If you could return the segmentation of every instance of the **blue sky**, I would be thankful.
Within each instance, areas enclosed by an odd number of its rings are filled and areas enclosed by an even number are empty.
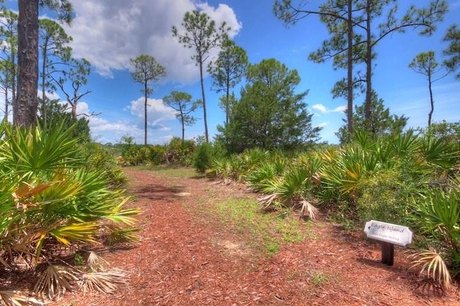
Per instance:
[[[314,15],[288,28],[272,14],[273,0],[231,0],[213,1],[171,0],[122,0],[102,1],[80,0],[73,1],[76,17],[71,26],[65,29],[75,38],[72,44],[75,57],[85,57],[93,64],[93,70],[87,86],[91,92],[80,105],[80,111],[101,113],[90,121],[93,138],[100,142],[118,142],[123,135],[133,136],[138,143],[143,142],[143,110],[141,86],[133,81],[129,73],[129,59],[143,53],[150,54],[166,67],[167,77],[155,84],[149,111],[149,143],[164,143],[174,136],[180,136],[180,127],[173,110],[163,105],[160,99],[174,90],[186,91],[196,99],[200,98],[198,69],[190,59],[190,51],[182,47],[171,35],[171,27],[180,25],[184,12],[193,9],[204,10],[219,23],[225,20],[233,29],[234,41],[247,51],[251,63],[257,63],[264,59],[275,58],[287,65],[291,69],[298,69],[302,80],[297,91],[310,90],[305,100],[313,114],[313,125],[322,126],[321,139],[335,144],[337,140],[334,134],[343,123],[345,99],[332,99],[330,92],[334,82],[346,75],[344,70],[334,71],[331,62],[318,64],[308,61],[308,54],[317,49],[328,36],[325,28]],[[409,126],[425,126],[429,109],[428,91],[426,79],[408,68],[408,64],[417,53],[433,49],[440,56],[446,45],[442,40],[448,26],[455,23],[459,24],[460,0],[451,0],[449,12],[435,34],[429,38],[419,37],[415,31],[409,30],[404,34],[397,33],[385,38],[376,48],[374,87],[393,113],[409,116]],[[446,120],[451,122],[460,120],[460,82],[451,75],[434,84],[435,106],[434,121]],[[217,125],[224,123],[224,112],[217,106],[219,96],[211,90],[211,79],[206,77],[209,134],[215,135]],[[204,134],[202,111],[195,113],[199,119],[194,126],[186,128],[186,138],[193,138]],[[425,5],[429,1],[400,1],[401,11],[410,3]],[[360,95],[354,102],[360,105],[364,98]],[[7,5],[14,7],[14,1],[6,1]],[[239,92],[241,86],[237,86],[234,91]]]

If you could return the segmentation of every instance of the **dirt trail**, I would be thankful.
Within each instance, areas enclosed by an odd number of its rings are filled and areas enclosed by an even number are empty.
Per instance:
[[[214,184],[205,179],[169,177],[150,171],[127,169],[131,192],[135,198],[133,205],[142,209],[140,220],[142,243],[136,248],[112,251],[103,255],[113,266],[127,270],[130,276],[129,283],[113,295],[88,295],[84,297],[76,293],[67,296],[58,305],[269,305],[460,305],[458,289],[443,297],[425,295],[415,276],[407,270],[409,265],[400,249],[396,250],[395,266],[391,267],[382,266],[379,262],[380,253],[378,245],[364,241],[363,236],[347,234],[329,223],[318,221],[314,226],[314,236],[301,243],[286,245],[274,257],[261,256],[245,247],[244,236],[236,236],[224,223],[203,216],[199,211],[204,206],[196,204],[205,202],[211,205],[215,201],[229,196],[246,197],[251,195],[235,188]]]

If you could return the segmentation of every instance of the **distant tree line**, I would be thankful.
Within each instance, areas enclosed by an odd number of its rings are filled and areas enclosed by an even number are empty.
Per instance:
[[[296,92],[295,87],[301,82],[297,70],[291,70],[275,59],[266,59],[257,64],[249,64],[247,53],[230,38],[230,29],[225,22],[218,25],[205,12],[194,10],[185,14],[181,26],[172,26],[172,34],[184,47],[193,50],[192,59],[200,71],[201,99],[195,100],[186,92],[172,91],[163,101],[177,111],[177,117],[181,124],[183,141],[186,127],[196,121],[193,113],[199,107],[203,107],[204,135],[207,143],[209,139],[207,105],[204,82],[206,69],[213,79],[213,89],[224,94],[219,102],[225,113],[225,125],[219,126],[217,138],[234,151],[240,151],[254,147],[273,149],[284,149],[306,145],[318,139],[319,129],[311,126],[312,115],[308,111],[304,99],[308,92]],[[398,12],[397,0],[327,0],[315,7],[309,2],[290,0],[276,0],[273,7],[275,15],[286,24],[294,24],[305,17],[316,15],[327,26],[330,36],[309,58],[318,64],[332,58],[334,69],[346,69],[346,77],[338,81],[332,90],[334,97],[347,97],[346,126],[337,133],[342,141],[349,141],[357,127],[375,135],[399,131],[404,128],[407,118],[391,115],[375,91],[373,84],[373,68],[377,55],[374,49],[380,41],[394,33],[416,28],[421,35],[431,35],[448,10],[447,2],[443,0],[433,0],[424,8],[412,6],[402,13]],[[38,114],[46,125],[51,101],[46,94],[59,90],[65,95],[73,120],[77,117],[76,112],[79,100],[90,92],[84,89],[90,69],[90,63],[84,59],[74,59],[69,44],[72,38],[66,34],[59,23],[53,20],[38,18],[39,7],[47,7],[55,11],[59,21],[70,23],[72,16],[72,8],[68,0],[19,0],[19,16],[3,7],[1,25],[2,54],[0,68],[0,87],[5,97],[5,116],[12,110],[14,125],[25,126],[36,124]],[[430,51],[419,54],[410,64],[411,69],[427,76],[430,95],[430,111],[427,124],[431,126],[434,107],[432,83],[446,74],[457,70],[460,62],[459,47],[460,32],[457,25],[451,25],[445,36],[445,41],[449,44],[444,53],[445,58],[442,64],[436,63],[434,52]],[[157,81],[166,74],[165,68],[151,55],[143,54],[131,60],[133,79],[141,84],[144,97],[144,144],[147,144],[147,118],[148,98],[153,92],[152,82]],[[359,93],[364,94],[364,102],[361,107],[355,103]],[[210,59],[212,50],[217,48],[219,52],[215,60]],[[235,94],[234,89],[239,84],[243,85],[239,95]],[[39,79],[41,90],[41,99],[37,97]]]

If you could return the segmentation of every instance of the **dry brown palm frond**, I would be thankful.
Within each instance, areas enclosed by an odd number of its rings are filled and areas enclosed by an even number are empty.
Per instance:
[[[105,293],[107,294],[112,293],[117,290],[119,284],[126,284],[127,278],[125,271],[118,269],[114,269],[110,271],[101,272],[97,272],[83,273],[81,281],[80,279],[79,284],[82,289],[84,294],[95,291]]]
[[[451,276],[449,271],[443,259],[439,253],[435,250],[430,250],[422,251],[409,256],[413,261],[411,268],[420,268],[419,274],[422,274],[435,281],[439,284],[445,289],[449,288],[452,282]]]
[[[60,298],[67,290],[71,291],[75,282],[79,280],[80,271],[66,267],[51,265],[49,265],[45,271],[43,271],[36,284],[34,290],[40,297],[45,296],[50,299]]]
[[[109,265],[107,261],[101,257],[96,254],[95,252],[91,251],[90,250],[88,257],[86,261],[88,267],[93,271],[105,271]]]
[[[302,218],[308,216],[311,220],[315,220],[318,212],[318,209],[309,202],[307,200],[303,200],[299,203],[303,204],[300,210],[300,217]]]
[[[26,293],[18,291],[0,291],[0,305],[6,304],[4,305],[9,306],[21,306],[28,305],[37,306],[41,306],[45,305],[45,303],[27,295]]]
[[[257,201],[264,206],[264,209],[268,209],[272,204],[272,203],[278,199],[278,195],[276,194],[267,194],[269,195],[264,195],[257,198]]]

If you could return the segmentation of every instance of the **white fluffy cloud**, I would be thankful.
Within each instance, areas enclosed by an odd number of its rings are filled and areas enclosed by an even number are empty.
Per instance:
[[[328,109],[325,105],[321,104],[314,104],[313,106],[312,104],[312,109],[318,111],[318,112],[323,114],[328,113],[343,113],[347,109],[346,105],[339,106],[333,109]]]
[[[176,111],[169,107],[165,105],[161,99],[150,99],[149,97],[148,102],[147,115],[147,122],[149,127],[155,129],[163,131],[169,130],[170,129],[163,124],[170,120],[174,120],[176,117]],[[130,112],[130,113],[138,118],[140,122],[144,122],[144,99],[145,98],[141,97],[136,100],[130,102],[130,104],[127,108]]]
[[[190,57],[192,51],[182,47],[172,35],[172,26],[180,26],[185,12],[195,9],[202,10],[212,17],[219,25],[223,20],[233,29],[230,35],[235,36],[241,28],[232,8],[222,3],[216,8],[204,3],[196,4],[191,0],[119,0],[103,1],[81,0],[72,2],[76,15],[71,27],[66,30],[74,39],[72,46],[77,57],[83,57],[89,60],[99,73],[110,77],[113,70],[126,69],[129,65],[129,59],[143,53],[150,54],[166,67],[168,79],[184,83],[191,83],[197,79],[198,73],[196,68]]]

